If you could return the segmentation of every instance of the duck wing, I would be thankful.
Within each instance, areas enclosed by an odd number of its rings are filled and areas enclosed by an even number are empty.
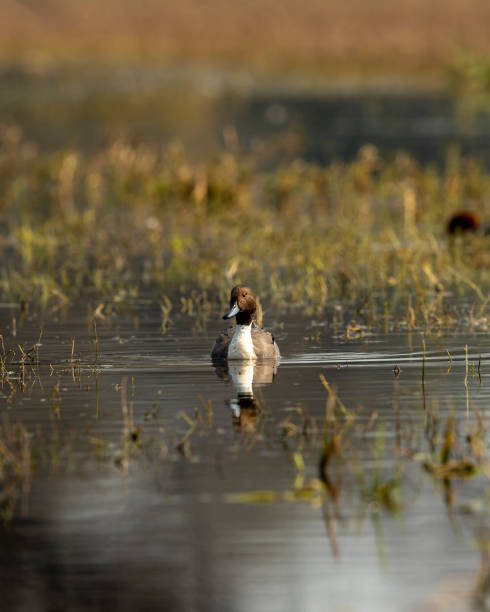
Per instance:
[[[227,359],[228,349],[229,345],[233,337],[235,328],[231,326],[218,336],[212,349],[211,354],[211,358],[216,361],[223,360]]]
[[[253,324],[252,331],[252,339],[254,346],[254,351],[258,357],[267,359],[280,357],[279,349],[272,333]]]

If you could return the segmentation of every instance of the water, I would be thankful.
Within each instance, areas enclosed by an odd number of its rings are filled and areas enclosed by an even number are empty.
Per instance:
[[[478,572],[488,573],[484,549],[489,543],[486,477],[434,479],[422,466],[425,457],[438,458],[449,416],[454,416],[456,441],[463,452],[489,407],[490,356],[487,333],[466,330],[427,337],[424,367],[421,333],[374,333],[349,341],[340,330],[314,324],[308,319],[267,315],[283,354],[276,366],[214,368],[207,356],[222,323],[213,312],[206,321],[175,314],[168,334],[161,335],[159,312],[151,303],[140,303],[130,315],[97,321],[98,355],[84,305],[68,313],[20,319],[17,309],[2,308],[2,327],[8,345],[34,343],[44,329],[39,349],[40,377],[25,372],[23,388],[18,380],[2,386],[1,415],[10,424],[21,422],[31,434],[37,467],[23,496],[21,483],[12,487],[17,501],[12,519],[0,532],[0,575],[5,610],[163,609],[168,610],[447,610],[484,609],[484,593],[475,599]],[[343,404],[336,403],[334,420],[325,421],[328,394],[320,375]],[[323,454],[325,438],[337,444],[327,463]],[[17,316],[17,337],[12,337],[12,316]],[[465,387],[466,343],[470,370]]]
[[[269,161],[299,157],[315,163],[328,164],[335,160],[352,160],[365,143],[374,144],[385,159],[398,151],[406,151],[422,164],[444,164],[449,148],[456,147],[462,154],[472,156],[483,161],[486,166],[489,162],[488,149],[490,122],[487,115],[480,113],[471,121],[465,120],[458,111],[458,101],[446,93],[417,91],[401,92],[387,90],[374,92],[330,93],[326,95],[293,95],[286,93],[263,93],[249,96],[235,102],[229,122],[237,126],[240,142],[247,144],[259,138],[270,144]]]
[[[72,149],[93,151],[123,138],[135,143],[166,145],[176,141],[183,142],[188,154],[205,159],[222,149],[224,143],[245,152],[253,152],[254,160],[264,165],[286,163],[298,158],[322,164],[338,160],[352,160],[366,143],[374,144],[385,158],[400,150],[408,152],[420,163],[444,164],[450,146],[489,165],[490,115],[480,108],[467,109],[469,100],[459,98],[447,90],[435,91],[388,83],[370,90],[357,87],[339,88],[336,82],[302,86],[294,83],[259,80],[210,69],[114,68],[93,67],[73,73],[67,69],[55,69],[39,74],[13,66],[0,71],[0,119],[4,125],[19,125],[26,139],[33,141],[42,150]]]

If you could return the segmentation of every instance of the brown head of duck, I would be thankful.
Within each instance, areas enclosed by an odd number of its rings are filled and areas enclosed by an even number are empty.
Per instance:
[[[251,324],[257,308],[255,297],[251,289],[246,285],[237,285],[232,288],[230,296],[229,309],[223,316],[223,319],[229,319],[235,316],[237,325],[249,325]]]

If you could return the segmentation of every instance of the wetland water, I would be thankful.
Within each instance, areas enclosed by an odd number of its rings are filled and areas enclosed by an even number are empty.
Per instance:
[[[303,88],[294,81],[264,82],[245,75],[240,76],[210,69],[193,71],[150,68],[92,69],[73,74],[68,70],[53,70],[42,75],[14,66],[0,70],[0,116],[4,124],[21,126],[26,139],[31,140],[42,150],[94,150],[123,137],[134,143],[157,144],[179,140],[196,156],[207,158],[222,148],[227,132],[233,125],[233,145],[244,151],[251,151],[266,166],[298,159],[322,164],[337,160],[348,161],[355,158],[360,148],[367,143],[375,145],[384,157],[401,150],[415,157],[419,163],[444,164],[449,146],[454,146],[462,153],[480,160],[489,167],[490,116],[481,109],[468,110],[468,100],[460,99],[449,92],[397,86],[389,83],[365,90],[354,85],[339,87],[335,82]]]
[[[23,385],[14,372],[2,388],[3,431],[19,421],[32,434],[31,447],[36,466],[29,478],[2,492],[2,502],[15,495],[15,511],[0,536],[0,577],[4,610],[148,610],[438,610],[484,609],[489,543],[486,476],[437,478],[423,469],[424,461],[439,462],[448,431],[452,437],[451,460],[468,454],[468,441],[480,435],[483,445],[490,395],[490,347],[486,330],[449,330],[426,337],[425,364],[421,332],[359,333],[356,339],[304,317],[265,317],[275,334],[283,355],[274,377],[274,367],[214,368],[207,355],[222,324],[217,313],[209,314],[207,324],[185,315],[174,315],[169,331],[162,336],[160,311],[149,303],[138,304],[135,314],[97,320],[98,354],[95,359],[94,331],[82,306],[64,315],[19,319],[19,311],[6,306],[1,313],[6,346],[31,346],[43,327],[37,372],[25,371]],[[252,376],[256,403],[237,394],[249,393]],[[12,316],[17,316],[16,338],[12,334]],[[467,386],[465,344],[468,348]]]

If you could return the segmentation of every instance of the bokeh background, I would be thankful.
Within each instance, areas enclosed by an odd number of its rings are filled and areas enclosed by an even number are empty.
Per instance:
[[[442,159],[449,143],[458,143],[464,151],[486,155],[489,124],[480,115],[489,105],[489,36],[490,8],[485,0],[472,0],[463,4],[455,0],[404,0],[393,5],[380,1],[237,2],[213,1],[155,2],[99,2],[3,0],[0,5],[0,37],[1,79],[0,121],[17,125],[42,147],[96,147],[122,136],[136,142],[165,142],[176,139],[190,145],[194,154],[203,156],[224,146],[230,126],[236,130],[240,146],[246,150],[270,142],[269,159],[289,159],[300,156],[324,163],[335,157],[352,158],[366,141],[381,147],[384,153],[400,148],[416,153],[426,161]]]

